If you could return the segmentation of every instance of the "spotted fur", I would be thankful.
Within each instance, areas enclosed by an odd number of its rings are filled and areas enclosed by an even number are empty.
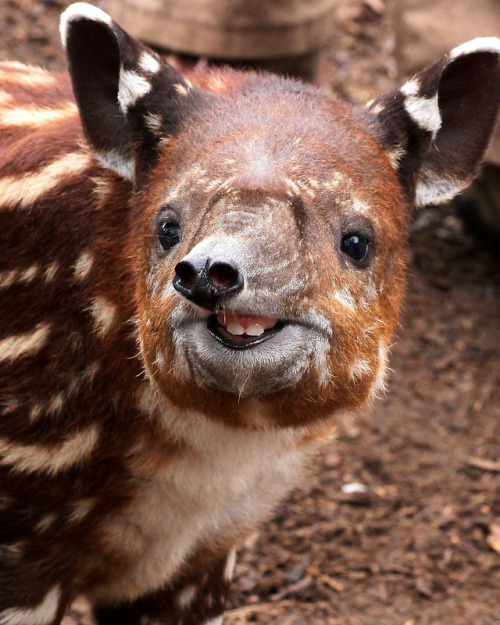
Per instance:
[[[307,469],[318,448],[334,434],[338,417],[360,408],[383,388],[388,349],[404,290],[404,251],[412,203],[445,198],[471,180],[493,126],[499,98],[498,39],[466,44],[395,91],[364,108],[353,109],[299,83],[268,75],[222,70],[199,71],[185,78],[132,38],[99,9],[78,2],[64,13],[61,30],[69,61],[70,77],[10,62],[0,66],[0,625],[57,625],[70,602],[82,593],[92,602],[98,624],[213,625],[220,622],[235,563],[235,547],[265,517]],[[177,262],[194,257],[231,259],[243,272],[246,286],[226,303],[230,309],[285,319],[284,330],[262,345],[239,353],[216,342],[207,331],[209,312],[188,302],[171,286]],[[340,251],[341,237],[359,231],[371,241],[370,257],[358,265]],[[160,249],[156,230],[162,217],[180,224],[183,240],[167,253]]]

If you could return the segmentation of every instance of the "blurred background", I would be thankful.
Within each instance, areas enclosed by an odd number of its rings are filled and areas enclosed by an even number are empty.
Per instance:
[[[275,625],[492,625],[500,622],[500,265],[498,235],[500,231],[499,148],[497,142],[489,156],[490,164],[473,189],[453,205],[418,212],[411,237],[408,297],[392,352],[388,394],[355,422],[341,423],[339,441],[320,456],[313,474],[280,508],[274,519],[248,540],[240,552],[225,625],[256,623]],[[500,35],[500,2],[493,0],[457,1],[407,0],[405,5],[389,0],[199,0],[111,0],[93,3],[108,11],[130,31],[152,43],[180,68],[225,60],[282,71],[314,82],[333,96],[352,102],[364,102],[394,86],[400,77],[412,72],[460,42],[478,35]],[[65,59],[59,43],[58,20],[67,0],[2,0],[0,7],[0,57],[65,71]],[[90,623],[84,604],[79,602],[64,624]]]

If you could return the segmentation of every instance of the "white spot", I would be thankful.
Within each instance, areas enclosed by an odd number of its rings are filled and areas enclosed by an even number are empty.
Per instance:
[[[396,170],[398,169],[400,160],[405,154],[405,150],[400,146],[386,151],[386,154],[393,169]]]
[[[125,115],[129,107],[134,105],[137,101],[146,95],[151,89],[151,85],[147,79],[132,70],[125,70],[122,66],[120,69],[119,83],[118,100],[121,110]]]
[[[72,510],[68,518],[69,522],[73,523],[77,523],[83,520],[89,513],[95,505],[95,499],[91,498],[84,499],[78,500],[72,503]]]
[[[148,72],[152,74],[157,74],[161,68],[161,64],[158,59],[151,54],[147,52],[142,52],[139,62],[139,66],[143,71]]]
[[[185,85],[181,83],[177,83],[173,86],[176,92],[183,96],[187,96],[189,92],[189,88]]]
[[[116,151],[110,151],[106,153],[95,153],[95,156],[102,166],[113,171],[126,180],[135,181],[135,164],[133,159],[124,158],[121,154]]]
[[[11,413],[15,411],[22,405],[20,401],[15,397],[5,397],[0,400],[0,405],[2,409],[2,414],[6,415]]]
[[[343,493],[348,494],[364,493],[368,492],[368,488],[365,484],[358,482],[351,482],[342,485],[341,489]]]
[[[43,410],[43,404],[39,403],[33,405],[30,409],[29,417],[31,421],[38,419],[38,417],[42,414]]]
[[[33,332],[8,337],[0,341],[0,362],[12,360],[37,353],[46,345],[49,334],[50,325],[45,323],[39,323]]]
[[[116,306],[106,298],[102,296],[98,296],[93,301],[91,305],[90,311],[94,318],[97,328],[98,333],[102,336],[108,333],[114,324],[116,319]]]
[[[449,58],[453,60],[460,56],[478,52],[490,52],[500,54],[500,39],[496,37],[479,37],[462,44],[454,48],[449,54]]]
[[[0,288],[6,288],[12,285],[16,282],[28,283],[34,280],[38,273],[39,269],[39,265],[34,265],[22,270],[13,270],[2,272],[0,272]]]
[[[222,625],[223,621],[223,617],[222,616],[214,619],[211,619],[204,624],[205,625]]]
[[[54,587],[46,596],[40,604],[32,608],[10,608],[0,613],[0,621],[1,625],[50,625],[54,620],[58,611],[61,594],[59,587]]]
[[[371,207],[367,203],[355,198],[353,198],[352,204],[352,208],[358,212],[362,214],[369,214],[373,213],[373,211]]]
[[[340,172],[336,172],[331,180],[323,182],[323,187],[329,191],[333,191],[337,189],[340,184],[344,179],[344,177]]]
[[[59,267],[58,261],[54,261],[47,266],[44,273],[45,281],[50,282],[54,279]]]
[[[229,553],[226,562],[224,572],[224,579],[228,584],[232,580],[236,561],[236,549],[232,548]]]
[[[163,132],[164,123],[161,115],[152,113],[148,113],[144,118],[144,122],[146,126],[153,134],[159,135]]]
[[[298,185],[292,180],[288,178],[287,177],[284,181],[291,189],[296,195],[300,195],[300,189]]]
[[[45,531],[46,530],[55,522],[57,518],[55,514],[54,513],[50,513],[42,517],[42,518],[36,525],[36,529],[41,532]]]
[[[353,311],[357,310],[356,309],[355,302],[353,296],[346,288],[333,292],[333,298],[346,307]]]
[[[65,396],[63,392],[60,392],[52,397],[49,401],[47,407],[47,412],[50,414],[56,414],[60,413],[65,403]]]
[[[84,250],[79,256],[74,266],[74,275],[77,280],[83,280],[88,277],[93,264],[93,257],[89,250]]]
[[[420,85],[417,79],[412,79],[404,84],[400,89],[401,93],[405,96],[404,101],[404,106],[406,111],[413,121],[425,130],[431,132],[434,138],[440,128],[442,123],[438,102],[438,95],[437,93],[431,98],[422,97],[417,95],[420,88]]]
[[[98,427],[94,424],[66,439],[62,443],[49,447],[38,445],[25,445],[13,443],[5,439],[0,439],[0,464],[11,466],[14,471],[30,473],[44,471],[54,475],[73,466],[89,457],[98,441]]]
[[[7,288],[14,284],[17,279],[19,273],[18,270],[12,270],[8,271],[0,272],[0,288]]]
[[[27,269],[22,271],[20,276],[19,279],[21,282],[26,283],[30,282],[35,278],[38,273],[39,269],[38,265],[33,265],[28,268]]]
[[[178,596],[177,599],[179,606],[183,609],[188,608],[192,603],[195,597],[197,591],[196,586],[193,584],[184,588]]]
[[[79,2],[72,4],[62,13],[60,23],[60,31],[62,44],[65,48],[69,29],[71,22],[83,19],[101,22],[107,25],[111,25],[112,21],[110,16],[103,11],[92,5],[82,2]]]
[[[375,115],[380,115],[385,109],[385,107],[383,103],[379,102],[375,102],[373,103],[369,103],[368,102],[367,107],[370,111],[372,113]]]
[[[409,80],[402,85],[400,89],[401,93],[406,96],[411,97],[417,96],[420,88],[420,82],[415,78],[410,80]]]

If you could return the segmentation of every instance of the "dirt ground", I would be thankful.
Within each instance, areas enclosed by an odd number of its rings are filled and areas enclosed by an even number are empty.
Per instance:
[[[428,210],[417,216],[411,242],[408,299],[393,350],[388,394],[356,422],[343,424],[338,442],[323,453],[314,476],[293,493],[270,521],[241,548],[225,624],[311,625],[500,625],[500,260],[497,247],[467,232],[450,207]],[[338,25],[321,73],[330,92],[353,101],[366,100],[391,85],[396,75],[391,30],[392,0],[339,0]],[[57,18],[66,0],[2,0],[0,11],[0,58],[15,59],[60,69],[65,66],[58,40]],[[77,610],[65,623],[90,622],[78,603]],[[360,483],[357,494],[345,492],[352,483]]]

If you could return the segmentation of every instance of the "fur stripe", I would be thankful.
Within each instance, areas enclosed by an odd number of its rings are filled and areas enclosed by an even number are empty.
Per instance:
[[[98,332],[103,337],[111,328],[114,324],[116,316],[116,306],[104,297],[96,297],[92,303],[91,308],[91,312],[95,320]]]
[[[49,86],[55,84],[56,80],[55,76],[40,68],[25,65],[19,62],[2,62],[0,65],[0,81],[5,84],[14,84],[34,86]]]
[[[17,205],[21,208],[26,208],[30,206],[64,181],[70,176],[79,174],[91,165],[92,159],[90,155],[79,152],[66,154],[34,173],[22,176],[8,176],[0,179],[0,207],[11,208]]]
[[[4,91],[0,91],[0,106],[3,105],[10,103],[13,99],[12,95]]]
[[[0,288],[5,288],[9,287],[17,282],[28,283],[34,280],[37,275],[39,271],[39,266],[35,264],[27,268],[2,272],[0,272]]]
[[[74,275],[77,280],[83,280],[87,278],[92,268],[93,262],[94,260],[92,255],[89,250],[84,250],[80,255],[77,260],[74,266]]]
[[[58,445],[49,447],[43,447],[39,445],[25,445],[13,443],[0,438],[0,464],[12,466],[14,471],[30,473],[44,471],[55,474],[70,468],[88,458],[95,447],[99,437],[97,424],[93,424],[86,429],[78,432]]]
[[[46,323],[39,323],[34,331],[25,334],[10,336],[0,341],[0,362],[6,361],[10,361],[30,355],[38,352],[46,345],[49,334],[50,325]]]
[[[0,125],[5,126],[38,126],[42,124],[58,121],[76,116],[77,112],[77,108],[75,102],[70,102],[58,108],[33,107],[25,108],[14,108],[6,110],[0,112]]]

